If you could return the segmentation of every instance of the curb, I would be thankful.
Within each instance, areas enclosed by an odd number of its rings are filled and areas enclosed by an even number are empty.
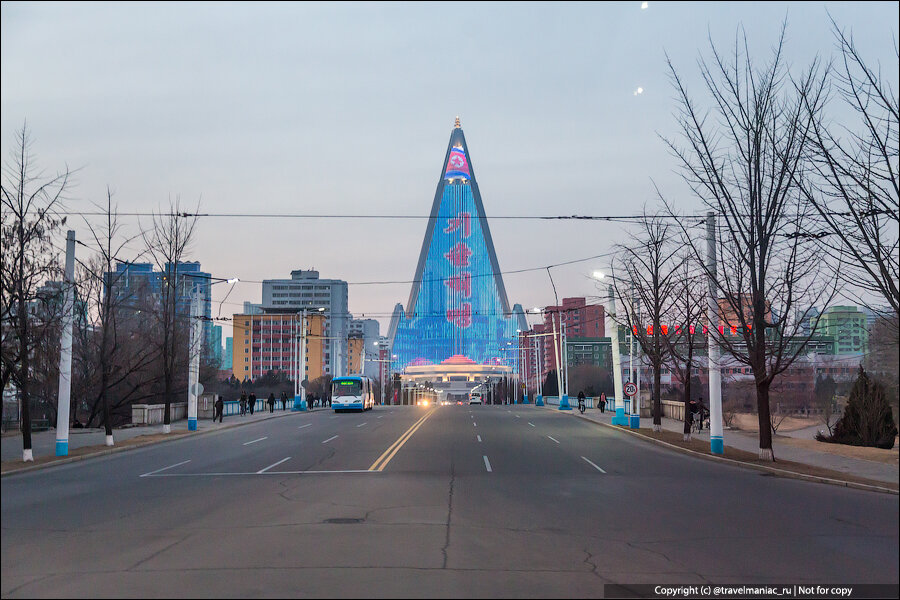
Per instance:
[[[286,414],[279,414],[254,421],[237,422],[226,427],[190,432],[176,433],[174,437],[158,440],[148,441],[128,446],[113,447],[82,455],[70,457],[37,465],[30,465],[0,473],[0,479],[8,476],[33,471],[64,465],[83,460],[141,448],[148,446],[181,440],[191,436],[212,434],[251,424],[292,415],[294,411],[286,411]]]
[[[598,421],[579,415],[573,415],[579,418],[613,430],[624,432],[644,440],[676,450],[683,453],[714,461],[729,463],[737,466],[771,473],[784,477],[864,490],[900,495],[900,491],[879,486],[859,483],[813,475],[809,475],[750,463],[734,459],[710,455],[698,452],[665,442],[628,429]]]

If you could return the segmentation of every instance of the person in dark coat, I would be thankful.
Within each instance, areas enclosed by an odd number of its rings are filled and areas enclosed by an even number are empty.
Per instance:
[[[223,420],[224,410],[224,402],[222,396],[217,396],[215,403],[215,410],[213,422],[217,417],[221,424]]]
[[[268,408],[269,406],[269,411],[270,413],[274,413],[275,405],[276,402],[275,397],[273,392],[270,392],[270,394],[267,400]]]
[[[251,392],[249,396],[248,403],[249,411],[251,416],[254,414],[255,406],[257,400],[256,396],[254,392]]]
[[[242,391],[240,398],[240,412],[241,416],[246,416],[248,408],[248,403],[246,391]]]
[[[282,411],[285,411],[287,407],[287,399],[286,392],[282,391],[281,393],[281,397],[280,397],[282,405]]]

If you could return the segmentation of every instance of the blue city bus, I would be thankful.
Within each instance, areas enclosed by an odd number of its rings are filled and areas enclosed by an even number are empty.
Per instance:
[[[366,411],[373,408],[375,403],[374,398],[374,384],[371,378],[364,376],[347,376],[332,379],[331,406],[335,412],[350,410]]]

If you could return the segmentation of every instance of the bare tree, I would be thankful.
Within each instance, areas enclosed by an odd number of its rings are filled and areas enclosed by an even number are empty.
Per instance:
[[[179,301],[186,296],[185,286],[194,282],[187,282],[179,273],[178,267],[187,254],[197,221],[196,215],[190,216],[182,212],[177,198],[166,213],[154,214],[151,227],[142,232],[146,249],[162,275],[159,297],[156,308],[153,312],[156,328],[154,338],[161,362],[164,403],[164,431],[169,434],[171,419],[171,403],[176,391],[176,377],[182,366],[179,357],[184,356],[187,340],[184,322],[186,315],[178,315]]]
[[[92,399],[89,423],[99,408],[106,434],[106,445],[114,445],[111,410],[129,402],[144,386],[133,385],[129,387],[123,385],[137,373],[141,373],[140,383],[148,383],[146,368],[156,355],[154,345],[131,343],[135,328],[141,328],[138,314],[145,299],[142,290],[124,286],[123,281],[128,275],[127,269],[118,270],[117,266],[125,261],[121,257],[127,246],[140,236],[122,236],[111,194],[107,189],[106,206],[98,206],[104,213],[104,223],[96,224],[86,220],[96,255],[87,263],[81,263],[82,296],[89,302],[88,312],[93,316],[92,327],[83,329],[80,357],[89,383],[81,392]]]
[[[68,168],[50,177],[38,172],[30,150],[31,142],[27,128],[25,124],[17,133],[9,162],[4,165],[0,209],[2,224],[2,266],[0,280],[2,291],[2,387],[12,382],[18,390],[21,407],[21,424],[23,435],[23,461],[33,461],[31,433],[31,388],[34,372],[31,360],[33,352],[48,335],[49,327],[55,320],[49,317],[49,306],[38,294],[39,286],[60,273],[57,262],[57,251],[52,244],[53,233],[66,222],[58,213],[69,186],[71,173]],[[43,303],[44,319],[31,319],[28,310],[38,303]]]
[[[685,442],[691,440],[691,422],[690,403],[692,395],[692,379],[693,371],[697,363],[696,350],[706,347],[702,324],[705,320],[706,288],[705,276],[701,268],[693,259],[693,255],[689,254],[681,259],[682,268],[677,280],[668,317],[670,324],[668,334],[663,336],[667,352],[666,362],[683,388],[684,415],[683,432]]]
[[[669,67],[679,106],[678,121],[686,146],[665,140],[683,166],[683,177],[698,198],[718,216],[720,226],[717,234],[718,272],[709,273],[719,305],[719,323],[709,323],[718,344],[739,362],[752,368],[755,383],[759,424],[759,457],[774,462],[769,392],[773,379],[788,368],[803,352],[816,327],[806,334],[800,326],[812,306],[827,304],[834,295],[834,279],[803,230],[815,211],[801,190],[806,173],[811,128],[822,103],[825,82],[817,59],[797,79],[792,79],[783,63],[784,25],[769,63],[760,69],[749,56],[745,32],[736,36],[732,57],[723,56],[710,40],[712,61],[701,58],[698,65],[714,108],[703,112],[690,96],[671,61]],[[708,272],[702,260],[704,244],[693,244],[693,251]]]
[[[900,99],[880,71],[868,65],[849,36],[832,20],[839,56],[831,75],[842,107],[849,107],[859,119],[849,127],[839,126],[827,120],[815,97],[805,99],[811,126],[809,132],[811,152],[817,178],[807,180],[801,188],[819,215],[823,231],[816,233],[825,252],[843,265],[837,274],[852,286],[860,303],[881,313],[881,307],[873,306],[872,297],[882,298],[896,315],[900,315],[900,263],[898,257],[900,224]],[[896,75],[900,56],[895,43],[896,61],[889,68]]]
[[[677,297],[678,279],[681,274],[682,256],[679,252],[677,227],[656,216],[648,215],[645,210],[641,232],[635,237],[635,243],[620,246],[622,257],[618,260],[619,268],[613,267],[613,285],[617,298],[627,308],[617,319],[630,329],[653,369],[652,414],[654,431],[661,431],[661,369],[670,349],[664,338],[668,333],[668,324],[664,323],[664,318],[670,314],[673,301]]]

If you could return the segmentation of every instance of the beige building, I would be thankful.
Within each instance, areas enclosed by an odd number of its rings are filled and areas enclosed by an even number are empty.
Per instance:
[[[270,371],[287,373],[289,379],[294,380],[299,369],[299,341],[301,337],[302,313],[297,310],[286,309],[277,311],[269,311],[262,314],[233,314],[233,336],[232,371],[235,377],[241,380],[261,377]],[[324,374],[326,344],[324,335],[326,318],[321,314],[306,314],[305,365],[301,379],[313,380]]]

